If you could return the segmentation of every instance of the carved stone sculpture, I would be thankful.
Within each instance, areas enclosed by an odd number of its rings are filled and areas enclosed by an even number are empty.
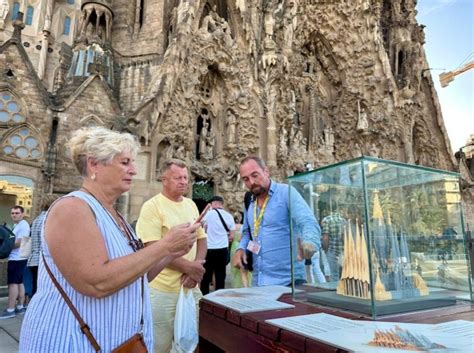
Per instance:
[[[358,117],[357,126],[357,131],[361,132],[365,132],[368,130],[369,126],[367,114],[364,108],[360,108],[360,104],[358,101],[359,107]]]
[[[208,134],[206,139],[206,143],[207,145],[205,155],[204,154],[205,159],[210,160],[212,160],[214,157],[215,138],[215,134],[213,130],[211,129]]]
[[[236,129],[237,119],[234,113],[229,109],[228,111],[227,109],[227,119],[226,123],[227,127],[227,143],[230,144],[235,144],[236,140]]]
[[[324,129],[324,152],[327,158],[330,159],[333,157],[335,140],[334,139],[334,134],[333,129],[329,127]]]
[[[209,123],[208,123],[207,119],[203,119],[203,126],[200,132],[199,139],[199,155],[201,158],[205,156],[207,149],[207,140]]]
[[[233,168],[245,156],[255,154],[265,158],[275,178],[282,181],[310,160],[317,167],[363,154],[427,165],[453,171],[455,163],[430,75],[423,48],[424,36],[415,16],[414,1],[397,0],[319,1],[278,0],[194,1],[169,1],[142,9],[143,1],[83,1],[81,6],[72,7],[65,2],[43,1],[54,4],[53,13],[48,17],[46,6],[35,5],[32,28],[43,29],[50,27],[51,34],[40,50],[26,50],[32,63],[40,63],[38,56],[44,51],[44,76],[24,70],[13,70],[15,78],[4,77],[12,94],[19,95],[28,107],[28,119],[39,123],[38,140],[47,141],[51,133],[51,113],[61,121],[70,116],[84,116],[100,110],[103,125],[135,133],[157,168],[166,155],[186,159],[191,167],[191,177],[213,182],[214,190],[229,198],[228,206],[235,211],[240,208],[244,190]],[[12,30],[0,29],[0,42],[6,45],[0,59],[0,71],[23,59],[8,48],[11,44],[42,42],[43,34],[23,30],[21,42],[9,41]],[[67,191],[75,188],[75,180],[64,157],[58,164],[57,176],[51,179],[54,189]],[[78,27],[72,25],[70,37],[63,36],[60,18],[65,9],[71,19],[81,19]],[[158,187],[152,179],[149,186],[131,190],[133,200],[150,198],[148,191]],[[58,131],[58,139],[63,139],[78,127],[78,119],[69,119]],[[0,18],[10,27],[7,5],[13,1],[0,0]],[[39,76],[46,90],[38,93],[36,84],[21,89],[21,82],[30,82],[31,75],[35,81]],[[81,66],[92,69],[81,76],[70,77]],[[137,218],[139,210],[133,203],[129,209],[131,219]],[[7,163],[5,173],[15,173],[9,165],[22,164],[23,160]],[[7,125],[0,137],[4,139],[14,126]],[[51,17],[53,24],[43,27],[40,21]],[[115,118],[127,117],[126,124],[116,125]],[[39,93],[44,99],[34,99]]]

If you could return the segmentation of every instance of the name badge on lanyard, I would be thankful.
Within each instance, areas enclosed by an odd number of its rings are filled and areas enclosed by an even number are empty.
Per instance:
[[[259,254],[261,247],[262,246],[255,241],[252,240],[248,242],[247,249],[248,250],[253,253],[257,255]]]
[[[255,201],[253,212],[254,228],[254,237],[256,240],[259,234],[260,226],[262,222],[266,207],[270,197],[267,195],[265,199],[261,209],[257,217],[257,202]],[[261,245],[256,241],[252,240],[248,242],[247,249],[248,250],[252,252],[252,253],[257,254],[261,251]]]

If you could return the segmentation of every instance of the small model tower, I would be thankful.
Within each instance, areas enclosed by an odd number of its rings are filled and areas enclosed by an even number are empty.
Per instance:
[[[368,252],[364,235],[359,229],[358,221],[356,219],[355,226],[356,229],[355,234],[355,243],[352,233],[352,226],[349,220],[344,232],[344,258],[341,277],[337,289],[337,293],[341,295],[369,299],[370,297],[370,280],[368,262]]]

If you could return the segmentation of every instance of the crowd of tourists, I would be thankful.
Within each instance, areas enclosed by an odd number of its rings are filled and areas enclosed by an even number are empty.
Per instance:
[[[278,285],[289,286],[293,280],[301,283],[308,280],[304,267],[312,260],[315,269],[319,269],[319,255],[321,247],[321,229],[312,211],[298,192],[288,193],[289,186],[272,180],[265,162],[259,157],[249,156],[242,160],[239,167],[240,177],[247,189],[241,215],[234,216],[226,210],[224,197],[215,195],[201,214],[195,203],[189,197],[189,170],[184,161],[172,158],[162,163],[160,172],[162,191],[143,204],[135,227],[131,226],[114,207],[119,197],[131,189],[133,178],[137,173],[134,161],[141,146],[133,135],[96,127],[77,130],[68,142],[72,159],[83,180],[80,188],[58,199],[48,196],[43,198],[42,211],[30,226],[24,219],[24,208],[15,205],[11,211],[15,241],[8,259],[8,306],[0,317],[5,319],[24,314],[20,340],[20,352],[128,352],[131,347],[140,352],[170,352],[193,351],[197,343],[199,304],[201,297],[209,293],[211,283],[216,291],[225,288],[227,267],[231,263],[232,285],[236,287]],[[181,320],[180,304],[185,300],[193,303],[186,317],[194,323],[194,347],[183,348],[176,334],[176,321]],[[23,283],[25,268],[30,270],[33,284],[28,305],[25,310],[25,289]],[[297,247],[290,246],[290,217],[298,232]],[[298,252],[293,279],[291,268],[291,248]],[[290,202],[293,212],[289,214]]]

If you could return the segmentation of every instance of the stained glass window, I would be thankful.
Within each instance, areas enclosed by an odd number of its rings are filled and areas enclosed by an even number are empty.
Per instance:
[[[12,14],[12,18],[11,16],[12,21],[16,20],[17,18],[20,6],[20,3],[19,2],[15,2],[13,5]]]
[[[26,15],[25,24],[27,25],[31,25],[33,20],[34,8],[32,6],[28,6],[27,8]]]
[[[6,139],[3,143],[2,149],[4,154],[8,156],[23,159],[36,159],[40,158],[42,154],[40,150],[38,139],[34,136],[29,128],[25,127],[16,131]]]
[[[20,103],[13,95],[6,91],[2,91],[4,92],[0,92],[0,124],[4,124],[9,122],[20,123],[25,122],[25,118]]]
[[[71,19],[69,16],[66,16],[64,20],[63,31],[63,35],[69,35],[70,31]]]

